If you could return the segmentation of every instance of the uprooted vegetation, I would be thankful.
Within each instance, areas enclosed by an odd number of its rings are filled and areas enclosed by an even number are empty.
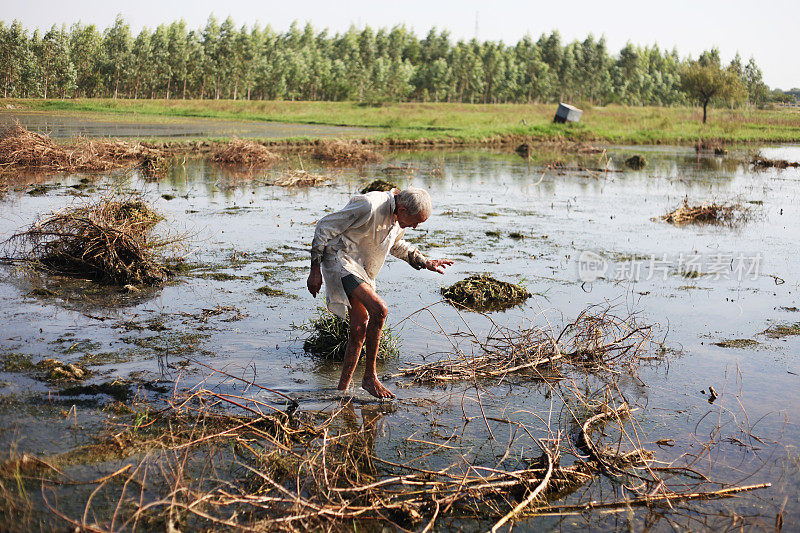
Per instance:
[[[789,168],[800,168],[800,162],[796,161],[791,161],[776,159],[771,159],[757,155],[752,157],[750,162],[754,169],[759,170],[770,168],[784,169]]]
[[[365,194],[369,192],[377,191],[382,192],[388,192],[394,189],[398,189],[398,187],[393,183],[386,181],[382,179],[376,179],[360,189],[360,194]]]
[[[610,387],[584,392],[568,384],[553,384],[554,397],[560,398],[567,409],[528,417],[526,412],[484,407],[473,417],[438,420],[437,431],[424,437],[401,431],[380,431],[386,412],[381,406],[362,406],[359,418],[352,404],[345,401],[329,411],[302,411],[289,396],[227,374],[240,382],[245,392],[209,389],[203,385],[176,393],[162,410],[143,403],[113,404],[108,409],[119,418],[97,442],[54,455],[15,455],[0,465],[0,480],[18,480],[3,498],[8,501],[27,490],[40,496],[59,519],[79,529],[96,530],[159,528],[187,530],[351,531],[386,527],[428,531],[455,523],[485,530],[541,515],[600,509],[622,511],[639,506],[676,506],[685,501],[725,497],[743,491],[765,488],[770,484],[723,487],[679,462],[658,463],[655,452],[643,447],[633,409]],[[82,465],[114,462],[123,466],[89,481],[84,504],[65,497]],[[626,487],[623,497],[610,490],[599,502],[578,490],[603,478]],[[501,445],[489,454],[473,455],[475,433]],[[575,495],[567,505],[558,502],[568,495]],[[390,448],[376,445],[388,438]],[[437,455],[435,467],[428,460]]]
[[[667,214],[660,217],[660,219],[671,224],[680,225],[693,223],[696,224],[724,224],[733,225],[747,221],[752,213],[750,208],[740,203],[720,203],[714,202],[695,205],[690,205],[688,199],[684,199],[684,203],[680,206]]]
[[[625,160],[625,165],[629,168],[633,170],[640,170],[645,168],[648,163],[645,157],[641,155],[636,154]]]
[[[303,345],[305,351],[328,360],[343,361],[350,331],[349,320],[343,319],[337,316],[323,308],[318,308],[316,316],[301,328],[309,334]],[[378,352],[378,360],[385,360],[398,355],[399,351],[399,339],[390,327],[385,327],[381,336]],[[366,348],[366,342],[362,349],[362,356]]]
[[[554,332],[551,326],[522,329],[513,329],[493,323],[492,333],[484,340],[472,339],[481,349],[478,353],[465,353],[459,349],[454,356],[428,363],[416,364],[400,369],[396,376],[411,377],[416,383],[441,383],[505,378],[514,375],[524,375],[542,378],[559,364],[564,363],[598,369],[609,369],[612,365],[633,363],[653,347],[652,328],[637,322],[634,316],[619,317],[611,309],[591,308],[584,311],[559,332]]]
[[[277,186],[289,188],[294,187],[307,187],[323,185],[330,182],[330,178],[322,175],[316,174],[301,169],[299,170],[291,170],[285,173],[276,179],[273,184]]]
[[[519,304],[531,297],[531,293],[522,286],[498,280],[488,274],[475,274],[448,287],[442,288],[441,293],[450,303],[475,311],[502,310]]]
[[[212,156],[212,160],[221,164],[255,166],[268,166],[283,158],[271,151],[264,145],[255,142],[237,138],[233,138],[229,143],[216,148]]]
[[[91,203],[73,205],[39,219],[27,229],[12,236],[3,244],[10,250],[9,257],[55,274],[92,279],[108,283],[123,285],[152,284],[163,281],[169,272],[163,264],[161,254],[169,247],[178,243],[181,237],[166,238],[155,233],[155,226],[164,219],[139,197],[122,198],[106,197]]]
[[[383,158],[378,153],[355,141],[337,140],[322,140],[316,145],[312,152],[313,157],[323,162],[335,165],[358,165],[380,161]]]
[[[165,154],[159,150],[136,143],[130,143],[117,140],[79,138],[75,143],[68,145],[55,144],[49,136],[29,131],[17,124],[6,128],[0,135],[0,167],[12,170],[43,170],[56,172],[73,171],[103,171],[134,166],[146,162],[150,165],[163,160]]]

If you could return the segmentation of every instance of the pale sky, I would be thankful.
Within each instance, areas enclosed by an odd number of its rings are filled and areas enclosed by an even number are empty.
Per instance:
[[[17,18],[29,29],[79,21],[98,25],[102,29],[112,24],[117,13],[121,13],[134,31],[183,18],[190,28],[201,28],[212,11],[220,21],[230,15],[237,25],[270,24],[276,31],[285,31],[293,21],[311,22],[316,29],[328,28],[332,33],[344,31],[352,24],[377,28],[403,23],[422,38],[432,26],[449,30],[454,39],[471,38],[477,35],[480,40],[501,40],[508,44],[515,43],[528,32],[536,39],[542,33],[557,29],[565,41],[582,40],[589,34],[606,37],[609,52],[615,54],[629,41],[642,45],[656,43],[663,48],[677,48],[682,57],[689,54],[695,57],[703,50],[716,46],[727,63],[738,50],[745,63],[752,55],[763,72],[765,82],[772,88],[800,88],[800,0],[764,0],[757,2],[738,0],[676,0],[660,2],[617,0],[548,1],[504,0],[482,1],[470,0],[450,1],[418,0],[390,3],[385,0],[294,0],[268,1],[234,0],[137,0],[133,2],[86,0],[1,0],[0,18],[7,22]]]

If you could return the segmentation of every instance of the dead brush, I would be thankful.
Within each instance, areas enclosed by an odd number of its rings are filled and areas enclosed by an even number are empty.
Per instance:
[[[212,160],[220,164],[253,166],[268,166],[282,159],[281,157],[268,149],[267,147],[255,142],[236,138],[233,139],[223,147],[217,147],[212,156]]]
[[[273,184],[277,186],[290,188],[293,187],[302,187],[319,186],[331,181],[330,179],[324,176],[308,172],[304,170],[291,170],[276,179]]]
[[[383,158],[376,152],[355,141],[337,140],[324,140],[319,142],[312,152],[313,157],[322,162],[337,165],[360,165],[379,161]]]
[[[449,438],[450,445],[417,440],[428,448],[406,456],[402,463],[375,451],[383,413],[374,407],[362,409],[360,423],[351,403],[341,403],[330,412],[283,412],[266,398],[199,388],[176,395],[162,411],[148,410],[112,432],[105,442],[121,458],[146,449],[149,453],[137,464],[129,464],[91,483],[98,485],[87,502],[82,518],[71,518],[56,508],[56,499],[45,504],[73,526],[95,530],[137,529],[137,525],[169,523],[187,530],[229,529],[255,531],[349,531],[376,526],[428,531],[449,518],[493,523],[492,532],[519,518],[600,508],[622,510],[635,506],[719,497],[769,486],[765,484],[692,492],[681,476],[687,469],[677,466],[653,467],[653,456],[638,444],[638,438],[626,430],[632,410],[610,390],[593,394],[595,407],[570,411],[570,423],[576,427],[575,445],[585,456],[566,465],[561,461],[574,450],[561,431],[549,431],[550,438],[536,438],[537,425],[547,425],[553,416],[538,418],[531,425],[516,419],[506,409],[483,416],[488,428],[489,419],[519,438],[510,438],[499,463],[493,453],[488,464],[466,460],[465,452],[471,445]],[[627,495],[619,500],[578,502],[565,506],[552,503],[602,475],[625,485]],[[453,461],[431,470],[417,460],[441,450],[453,449]],[[44,468],[65,463],[53,457],[38,462]],[[108,502],[120,501],[113,514],[99,511]],[[566,403],[586,404],[586,397],[577,392]],[[567,396],[571,388],[561,387],[559,397]],[[605,437],[612,443],[606,446],[599,440]]]
[[[131,143],[115,140],[79,138],[73,145],[60,145],[53,142],[49,136],[29,131],[17,124],[6,128],[0,136],[0,167],[16,170],[25,170],[40,169],[50,171],[103,171],[134,166],[144,159],[164,156],[161,151],[135,143]]]
[[[800,167],[800,161],[791,161],[776,159],[771,159],[761,156],[756,155],[751,158],[750,164],[757,170],[762,170],[768,168],[786,169],[787,168],[796,168]]]
[[[660,219],[671,224],[677,225],[690,224],[722,224],[733,225],[747,221],[752,212],[749,208],[740,203],[718,203],[714,202],[697,205],[690,205],[685,197],[683,204],[667,214],[660,217]]]
[[[502,379],[515,374],[543,377],[539,369],[550,368],[559,362],[610,370],[613,365],[634,362],[652,346],[651,327],[637,323],[634,316],[621,317],[614,314],[612,309],[588,308],[555,335],[550,326],[519,329],[499,325],[492,320],[493,330],[485,340],[478,339],[472,334],[461,334],[480,347],[481,353],[468,355],[458,349],[453,357],[400,369],[393,377],[409,377],[418,383],[439,383],[493,379]]]
[[[139,197],[120,198],[106,197],[91,203],[74,205],[44,217],[33,224],[27,229],[10,237],[4,244],[13,259],[24,262],[56,274],[87,278],[120,285],[153,284],[164,280],[169,271],[159,263],[159,253],[182,240],[180,236],[169,238],[157,236],[153,229],[164,219]]]

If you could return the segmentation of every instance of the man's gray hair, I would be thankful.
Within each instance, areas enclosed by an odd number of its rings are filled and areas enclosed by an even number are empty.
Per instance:
[[[432,210],[432,202],[429,193],[423,189],[414,187],[410,187],[401,191],[395,196],[395,200],[398,205],[403,205],[411,216],[421,213],[429,217]]]

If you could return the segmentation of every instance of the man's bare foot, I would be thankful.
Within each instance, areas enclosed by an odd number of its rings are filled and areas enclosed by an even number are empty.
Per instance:
[[[365,376],[362,381],[362,388],[376,398],[385,399],[393,398],[396,396],[392,392],[381,384],[377,377],[371,377]]]

